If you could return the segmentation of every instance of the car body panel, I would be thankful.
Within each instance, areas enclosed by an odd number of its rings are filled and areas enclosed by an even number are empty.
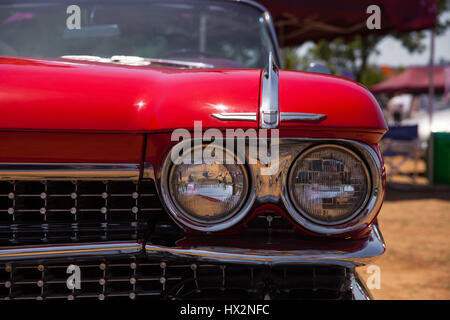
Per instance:
[[[388,129],[382,111],[373,95],[363,86],[355,82],[334,76],[303,72],[289,71],[280,71],[279,98],[280,112],[293,112],[323,114],[325,118],[315,121],[281,122],[281,129],[308,131],[312,134],[318,131],[326,131],[334,137],[338,135],[352,133],[361,135],[362,140],[364,133],[378,135],[378,140]]]
[[[233,1],[258,8],[268,28],[274,47],[266,69],[242,69],[232,61],[217,59],[196,61],[213,64],[215,68],[189,69],[174,67],[125,65],[117,59],[90,62],[85,60],[0,57],[0,155],[3,221],[11,221],[1,226],[8,246],[0,247],[0,260],[5,262],[5,271],[10,273],[0,294],[0,299],[38,299],[63,298],[72,300],[81,296],[99,299],[159,294],[155,286],[143,285],[142,281],[156,279],[162,286],[161,297],[172,299],[171,293],[181,297],[191,288],[200,293],[196,268],[220,266],[219,276],[201,272],[201,286],[206,286],[208,299],[215,297],[214,287],[220,282],[219,295],[228,294],[235,272],[239,277],[239,286],[253,296],[258,292],[265,299],[279,292],[288,293],[285,297],[301,297],[304,290],[308,299],[338,290],[337,298],[367,299],[371,296],[354,271],[355,267],[371,262],[386,250],[376,217],[380,209],[385,188],[385,173],[378,142],[388,129],[377,101],[367,89],[353,81],[321,74],[281,70],[270,62],[273,55],[282,69],[279,50],[270,13],[252,0]],[[194,230],[176,220],[168,208],[162,185],[169,180],[165,173],[171,149],[182,136],[171,134],[177,129],[199,134],[212,127],[223,133],[229,129],[259,130],[261,111],[280,116],[274,127],[280,132],[268,132],[269,137],[280,134],[281,166],[265,178],[256,173],[268,164],[259,158],[257,164],[245,163],[250,191],[247,197],[248,211],[241,206],[242,219],[216,232]],[[361,153],[372,174],[371,203],[364,208],[369,215],[352,229],[350,222],[339,232],[314,228],[295,217],[286,192],[293,161],[306,149],[322,143],[341,144]],[[52,277],[52,271],[60,268],[49,261],[75,264],[101,287],[83,286],[84,291],[53,289],[59,278]],[[21,269],[29,270],[35,261],[38,278],[23,282]],[[265,70],[275,70],[277,83],[266,87],[263,76],[269,77]],[[245,272],[249,269],[227,269],[232,264],[250,267],[251,278]],[[101,279],[93,279],[93,268],[98,263]],[[170,263],[170,281],[166,282],[166,263]],[[321,272],[330,285],[322,286]],[[264,268],[261,279],[258,275],[257,266]],[[29,283],[36,283],[34,296]],[[249,287],[245,278],[252,279]],[[296,289],[300,280],[302,290]],[[231,113],[235,120],[228,120]]]
[[[170,132],[178,128],[192,129],[195,121],[202,121],[202,127],[224,129],[232,127],[247,128],[256,128],[257,121],[223,121],[210,117],[214,113],[259,113],[261,70],[232,70],[204,69],[184,70],[169,68],[141,67],[63,60],[0,58],[0,109],[2,113],[0,128],[7,130],[81,132]],[[365,88],[353,82],[336,77],[301,72],[281,71],[279,89],[280,112],[296,112],[325,114],[325,118],[315,122],[281,122],[280,130],[294,130],[293,134],[298,137],[300,132],[346,132],[376,135],[367,141],[377,141],[387,129],[382,113],[375,99]]]
[[[144,134],[113,134],[91,133],[68,133],[46,132],[0,132],[0,162],[41,163],[141,163],[143,156]]]
[[[0,110],[2,114],[0,121],[0,128],[9,130],[119,132],[136,132],[171,131],[179,127],[193,126],[195,120],[202,121],[204,126],[224,128],[231,126],[256,127],[253,122],[225,123],[211,117],[210,114],[220,112],[258,112],[260,70],[183,70],[172,68],[139,67],[63,60],[58,61],[35,59],[0,58]]]

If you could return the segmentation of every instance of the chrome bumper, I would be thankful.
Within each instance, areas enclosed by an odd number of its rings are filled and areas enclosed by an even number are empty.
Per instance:
[[[374,226],[370,235],[366,238],[358,242],[358,248],[355,250],[355,241],[350,241],[348,246],[341,246],[338,250],[316,249],[285,250],[281,251],[275,250],[260,250],[240,248],[220,247],[167,247],[159,246],[148,243],[145,246],[145,251],[148,256],[163,259],[172,259],[211,262],[272,265],[293,264],[336,265],[351,268],[369,263],[385,252],[385,245],[378,227]]]
[[[247,248],[238,248],[218,246],[205,247],[201,246],[171,247],[157,245],[150,243],[145,244],[137,242],[128,241],[97,243],[57,245],[6,247],[0,248],[0,261],[5,262],[73,257],[79,257],[146,254],[151,259],[183,260],[227,263],[269,265],[295,264],[336,265],[351,268],[369,263],[385,251],[384,242],[378,227],[374,226],[369,236],[365,239],[353,241],[347,241],[348,246],[341,246],[337,249],[318,249],[311,248],[291,250],[263,250]]]
[[[357,250],[341,247],[337,250],[310,250],[312,249],[279,251],[273,250],[260,250],[224,247],[167,247],[154,245],[149,243],[145,244],[133,241],[56,245],[8,247],[0,247],[0,264],[27,263],[31,261],[65,260],[76,261],[77,259],[102,258],[125,256],[146,256],[151,260],[199,261],[221,263],[252,264],[272,266],[285,264],[296,265],[338,265],[349,269],[347,287],[353,300],[368,300],[372,299],[370,292],[361,280],[356,272],[355,267],[369,263],[385,251],[384,241],[376,225],[368,238],[357,240]],[[356,241],[349,241],[350,244]]]
[[[47,245],[37,246],[4,247],[0,249],[0,260],[4,263],[27,260],[40,260],[73,257],[89,257],[129,255],[134,255],[140,253],[142,250],[142,245],[137,242],[122,241],[120,242],[88,243],[84,244]]]
[[[353,300],[372,300],[373,298],[369,290],[359,276],[356,272],[356,271],[351,273],[349,278],[350,282],[350,290],[352,297]]]

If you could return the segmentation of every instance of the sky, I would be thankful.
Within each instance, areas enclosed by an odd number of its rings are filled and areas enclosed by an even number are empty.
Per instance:
[[[426,37],[422,42],[426,45],[426,49],[423,53],[417,54],[419,53],[412,54],[402,47],[401,43],[391,37],[388,37],[382,40],[378,46],[380,53],[379,55],[374,55],[369,59],[370,63],[377,64],[385,64],[394,66],[407,65],[424,65],[429,63],[430,55],[430,31],[426,31]],[[447,28],[445,33],[435,38],[435,62],[439,62],[441,58],[450,61],[450,28]],[[446,12],[439,18],[444,19],[450,19],[450,12]]]
[[[411,54],[402,46],[400,42],[392,37],[386,37],[379,43],[377,48],[380,53],[377,55],[372,55],[369,59],[370,64],[397,66],[424,65],[429,64],[430,54],[430,31],[426,29],[426,38],[422,40],[427,49],[420,53]],[[450,63],[450,28],[447,28],[446,32],[435,38],[435,63],[438,63],[442,58]],[[313,45],[310,41],[300,47],[297,52],[301,56]],[[446,20],[450,19],[450,12],[444,12],[439,19]]]

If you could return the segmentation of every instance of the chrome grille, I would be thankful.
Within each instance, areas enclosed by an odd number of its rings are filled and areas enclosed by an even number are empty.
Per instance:
[[[56,299],[114,299],[118,298],[135,299],[144,297],[161,299],[261,299],[265,298],[276,299],[344,299],[349,298],[346,292],[349,270],[339,267],[314,267],[298,266],[273,268],[232,265],[204,264],[186,264],[167,261],[150,261],[144,258],[131,257],[111,260],[69,260],[63,263],[13,264],[0,265],[0,299],[35,299],[39,300]],[[66,283],[68,275],[66,271],[69,264],[79,265],[81,272],[81,289],[68,289]]]
[[[141,238],[147,227],[150,220],[174,227],[170,220],[165,213],[158,198],[153,180],[143,180],[139,182],[127,181],[0,181],[0,244],[51,243],[57,242],[135,239]]]

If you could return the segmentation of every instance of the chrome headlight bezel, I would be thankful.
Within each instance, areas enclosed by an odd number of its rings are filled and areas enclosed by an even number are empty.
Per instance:
[[[364,208],[367,204],[372,185],[370,175],[366,164],[356,153],[344,146],[332,144],[319,144],[306,149],[297,156],[292,163],[287,178],[287,186],[290,199],[299,214],[300,214],[306,219],[318,225],[333,226],[342,225],[354,219]],[[348,153],[359,162],[364,172],[367,184],[367,189],[357,209],[347,216],[342,219],[331,221],[327,221],[318,219],[303,209],[299,203],[295,199],[293,184],[293,180],[297,163],[312,153],[321,149],[336,149]]]
[[[180,213],[171,200],[167,186],[169,170],[172,164],[170,153],[164,158],[159,170],[155,170],[154,178],[157,182],[159,195],[166,210],[176,223],[182,227],[205,232],[212,232],[224,230],[235,226],[246,217],[251,209],[270,202],[286,212],[299,227],[315,234],[329,236],[346,234],[365,229],[370,226],[382,206],[384,194],[385,171],[381,157],[373,146],[353,140],[343,139],[315,138],[280,138],[280,160],[278,169],[270,176],[263,176],[259,174],[261,168],[267,167],[264,163],[258,161],[254,163],[250,161],[245,164],[249,179],[249,185],[248,198],[238,213],[231,219],[217,225],[200,224],[186,220]],[[299,155],[310,148],[324,144],[329,144],[342,146],[356,153],[365,164],[370,176],[371,186],[366,205],[351,221],[338,225],[328,225],[318,224],[303,217],[294,205],[290,199],[288,187],[288,174],[293,163]],[[194,143],[195,139],[187,139],[180,142],[173,147],[183,147],[185,143],[191,148]],[[147,174],[148,179],[153,177]],[[146,176],[146,170],[143,175]]]
[[[377,214],[382,204],[384,197],[383,175],[384,173],[383,165],[377,153],[368,145],[352,140],[338,139],[334,140],[326,139],[307,139],[312,143],[309,147],[302,150],[297,155],[291,162],[283,184],[281,195],[282,200],[287,211],[296,223],[307,230],[322,235],[338,235],[343,234],[364,228],[370,225]],[[370,178],[370,184],[367,194],[367,199],[359,209],[357,213],[353,215],[340,224],[328,224],[318,223],[305,217],[296,207],[291,199],[289,184],[291,172],[297,158],[312,148],[318,147],[328,145],[342,147],[353,152],[364,164]],[[295,139],[298,140],[308,140],[306,139]]]
[[[238,206],[225,217],[216,221],[204,221],[194,217],[183,209],[174,198],[171,193],[171,185],[170,187],[171,176],[176,165],[172,162],[171,155],[170,151],[164,162],[162,167],[160,179],[161,195],[168,210],[177,223],[183,227],[187,227],[194,230],[206,232],[212,232],[225,230],[235,225],[244,218],[250,209],[254,199],[254,193],[250,191],[252,182],[247,167],[243,164],[234,164],[241,168],[246,182],[245,185],[244,195]],[[236,160],[236,155],[225,147],[221,147],[225,153],[229,153]],[[190,147],[190,151],[193,152],[195,148],[202,148],[205,146],[202,145]],[[187,143],[191,146],[191,141],[184,141],[180,143]]]

